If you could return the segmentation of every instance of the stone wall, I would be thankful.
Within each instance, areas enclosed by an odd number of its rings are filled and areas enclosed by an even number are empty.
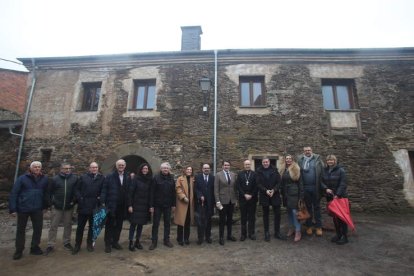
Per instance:
[[[300,154],[304,145],[311,145],[315,152],[324,156],[331,153],[335,154],[347,172],[349,195],[354,211],[381,212],[413,212],[404,196],[403,188],[404,176],[391,152],[401,149],[414,150],[413,109],[413,84],[410,76],[414,74],[413,63],[374,62],[322,63],[281,61],[245,63],[238,61],[225,61],[218,64],[218,169],[222,159],[231,160],[233,170],[242,169],[242,160],[250,156],[266,154],[279,155],[285,153]],[[203,162],[212,162],[213,130],[213,93],[210,94],[208,112],[202,112],[203,96],[197,81],[203,76],[214,77],[214,64],[210,62],[194,62],[190,63],[159,64],[154,71],[154,65],[137,65],[123,68],[115,67],[100,68],[100,72],[105,71],[104,78],[105,86],[99,109],[95,114],[81,114],[72,109],[76,87],[79,83],[79,76],[89,70],[81,67],[69,70],[42,70],[41,66],[37,69],[38,81],[25,150],[25,159],[41,159],[41,149],[46,147],[53,148],[51,161],[45,164],[46,172],[53,174],[62,160],[73,162],[78,172],[83,172],[91,161],[95,160],[105,165],[105,172],[110,170],[109,163],[126,155],[124,150],[130,148],[132,154],[143,152],[154,155],[150,163],[155,169],[163,161],[170,161],[175,174],[180,173],[182,165],[191,164],[198,170]],[[357,90],[357,100],[361,124],[361,133],[353,134],[331,135],[328,114],[322,109],[321,78],[354,78]],[[128,111],[129,102],[132,91],[126,83],[135,78],[139,79],[141,72],[151,72],[157,82],[157,95],[156,114],[141,117],[138,111]],[[243,109],[239,107],[238,79],[240,75],[265,75],[267,106],[260,109]],[[121,152],[118,148],[130,144]]]

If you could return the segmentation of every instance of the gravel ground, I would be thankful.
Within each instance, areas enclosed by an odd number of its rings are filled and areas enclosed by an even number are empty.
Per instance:
[[[155,251],[149,251],[151,225],[144,226],[142,242],[144,249],[133,252],[127,251],[127,230],[129,223],[125,222],[121,239],[124,250],[114,251],[110,254],[104,254],[103,235],[99,236],[94,253],[88,253],[84,247],[76,257],[64,250],[60,239],[54,252],[48,256],[33,256],[28,254],[32,232],[29,225],[26,238],[27,244],[23,259],[13,262],[15,230],[15,219],[2,210],[0,216],[0,269],[0,275],[106,275],[143,275],[147,274],[156,275],[302,275],[414,275],[414,215],[375,215],[353,214],[358,231],[350,236],[350,241],[347,245],[339,246],[330,242],[333,232],[325,231],[323,237],[305,236],[296,244],[292,240],[282,241],[272,239],[269,243],[263,240],[262,218],[257,219],[257,241],[247,240],[243,242],[228,242],[223,246],[218,245],[218,226],[213,226],[213,244],[196,245],[196,228],[192,226],[189,246],[180,247],[175,241],[176,226],[172,226],[171,239],[175,245],[172,249],[164,247],[161,242]],[[41,247],[45,249],[49,222],[46,214]],[[240,234],[240,226],[237,221],[234,226],[234,233],[237,238]],[[285,213],[282,218],[282,229],[287,230]],[[61,239],[63,228],[59,227],[58,238]],[[324,217],[326,222],[330,221],[330,217]],[[76,229],[74,225],[72,239]]]

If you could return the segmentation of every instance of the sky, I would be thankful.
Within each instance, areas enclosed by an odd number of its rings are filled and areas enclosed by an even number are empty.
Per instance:
[[[24,70],[17,62],[16,58],[72,56],[172,51],[180,51],[181,43],[181,26],[201,26],[203,33],[201,37],[201,50],[283,48],[367,48],[414,47],[414,0],[257,0],[253,1],[241,0],[70,0],[0,0],[0,68]]]

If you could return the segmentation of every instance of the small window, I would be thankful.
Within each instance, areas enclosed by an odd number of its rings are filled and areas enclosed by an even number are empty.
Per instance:
[[[145,110],[154,109],[155,105],[155,80],[136,80],[135,85],[133,103],[132,109],[139,110]]]
[[[353,80],[322,80],[322,84],[323,104],[325,110],[349,110],[355,108],[354,97],[355,86]]]
[[[42,149],[41,150],[41,162],[49,162],[51,159],[52,149],[48,148],[44,148]]]
[[[248,107],[263,106],[265,105],[264,88],[264,77],[260,76],[254,77],[240,77],[239,81],[240,85],[240,107]]]
[[[98,110],[99,102],[101,91],[101,82],[96,82],[98,83],[83,83],[83,95],[82,100],[81,111],[96,111]]]

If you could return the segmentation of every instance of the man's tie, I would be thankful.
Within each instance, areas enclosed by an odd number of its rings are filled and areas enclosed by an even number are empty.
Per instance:
[[[205,184],[207,185],[208,183],[208,177],[206,174],[204,177]]]
[[[228,172],[226,172],[227,177],[227,181],[230,186],[230,180],[231,182],[230,176]]]

